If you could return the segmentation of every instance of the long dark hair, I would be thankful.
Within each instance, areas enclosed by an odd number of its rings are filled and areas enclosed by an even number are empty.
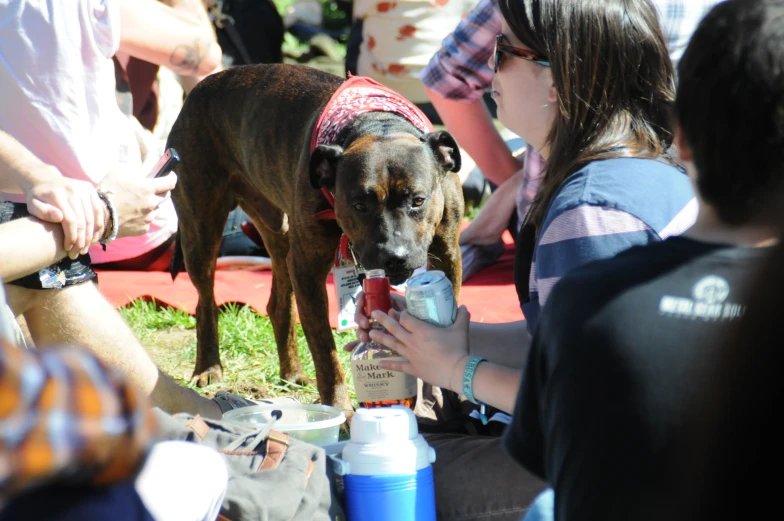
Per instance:
[[[674,97],[674,73],[655,7],[649,0],[499,0],[500,9],[509,27],[522,43],[549,59],[558,99],[558,114],[547,140],[550,148],[542,183],[526,219],[526,223],[538,228],[553,197],[564,181],[581,166],[593,160],[615,157],[664,157],[672,142],[670,112]]]

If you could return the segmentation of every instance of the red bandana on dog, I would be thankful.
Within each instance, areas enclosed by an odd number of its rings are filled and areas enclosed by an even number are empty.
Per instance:
[[[394,91],[367,77],[351,76],[338,89],[332,96],[320,116],[313,133],[310,149],[311,153],[318,145],[333,144],[339,132],[356,117],[362,113],[374,111],[392,112],[405,118],[416,127],[424,132],[432,132],[434,128],[426,116],[413,104]]]
[[[394,91],[367,77],[351,76],[335,91],[319,117],[313,132],[310,148],[311,154],[318,145],[332,145],[340,131],[355,118],[362,113],[375,111],[392,112],[403,117],[423,132],[433,132],[434,128],[428,118],[413,104]],[[339,266],[339,258],[349,259],[349,241],[347,236],[343,233],[335,259],[335,265]],[[317,219],[335,220],[334,210],[324,210],[316,214]],[[334,197],[325,187],[322,191],[330,206],[334,208]]]

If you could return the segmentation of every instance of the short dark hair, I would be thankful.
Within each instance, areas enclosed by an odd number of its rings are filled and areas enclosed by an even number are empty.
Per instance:
[[[782,200],[784,182],[784,0],[729,0],[716,6],[706,15],[695,32],[678,66],[679,80],[675,108],[677,120],[692,151],[697,174],[697,187],[704,201],[713,207],[722,221],[731,226],[767,220],[775,203]]]
[[[550,150],[541,187],[529,212],[527,221],[539,227],[551,199],[568,176],[590,161],[618,156],[663,157],[672,143],[671,114],[674,97],[674,72],[655,5],[649,0],[498,0],[501,13],[514,34],[521,42],[549,60],[558,98],[558,112],[548,139]]]

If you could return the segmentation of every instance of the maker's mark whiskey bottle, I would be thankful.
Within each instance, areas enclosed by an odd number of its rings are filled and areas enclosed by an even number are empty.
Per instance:
[[[355,390],[360,407],[369,408],[403,405],[413,409],[416,403],[417,387],[417,378],[405,373],[391,371],[379,368],[378,361],[382,359],[402,361],[406,360],[393,350],[371,339],[367,342],[361,342],[353,351],[350,358]],[[383,270],[368,270],[363,284],[364,298],[364,313],[370,320],[372,329],[385,331],[383,326],[370,317],[373,310],[381,310],[387,314],[392,307],[389,281]]]

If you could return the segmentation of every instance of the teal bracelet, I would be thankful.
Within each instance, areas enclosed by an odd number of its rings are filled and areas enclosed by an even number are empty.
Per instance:
[[[462,393],[468,400],[475,404],[480,404],[475,398],[473,394],[473,380],[476,368],[480,363],[486,361],[486,359],[478,356],[472,356],[468,361],[465,368],[462,383]]]

